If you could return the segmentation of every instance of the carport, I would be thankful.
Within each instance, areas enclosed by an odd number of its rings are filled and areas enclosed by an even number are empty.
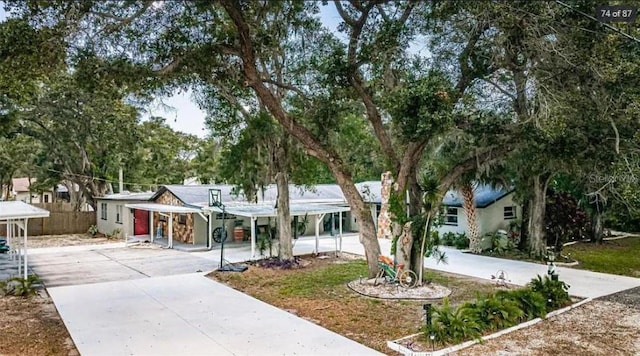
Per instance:
[[[341,251],[342,247],[342,213],[350,211],[349,206],[344,206],[324,204],[295,204],[290,204],[290,216],[303,216],[305,215],[314,217],[315,235],[315,244],[314,253],[317,253],[319,249],[319,228],[326,214],[339,213],[339,231],[338,236],[334,237],[336,252]],[[250,224],[251,257],[256,258],[256,223],[258,218],[265,217],[277,217],[277,208],[271,205],[265,204],[230,204],[225,206],[224,212],[228,214],[250,218],[251,226]],[[210,217],[212,212],[222,213],[224,209],[214,206],[204,208]],[[211,237],[211,230],[209,234]]]
[[[14,259],[16,254],[18,257],[18,274],[23,275],[26,280],[28,276],[28,256],[27,252],[28,240],[28,220],[32,218],[42,218],[49,217],[50,214],[48,210],[42,209],[20,201],[9,201],[7,202],[0,202],[0,225],[6,225],[7,239],[10,249],[11,258]],[[14,243],[18,243],[22,237],[22,245],[20,251],[17,250]]]
[[[125,207],[134,210],[143,210],[151,212],[156,212],[164,216],[168,217],[168,248],[173,248],[173,214],[185,214],[192,213],[199,214],[204,219],[208,221],[208,217],[203,214],[204,212],[202,209],[190,207],[155,203],[137,203],[135,204],[126,204]],[[154,227],[153,218],[153,214],[149,214],[149,226]],[[152,243],[154,240],[154,231],[150,230],[150,239]]]

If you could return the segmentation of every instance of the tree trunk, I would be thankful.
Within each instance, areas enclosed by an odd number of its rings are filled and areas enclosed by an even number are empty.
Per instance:
[[[602,243],[603,241],[603,235],[602,212],[602,203],[596,202],[594,211],[592,215],[591,234],[591,242]]]
[[[481,253],[482,251],[480,244],[479,228],[477,221],[477,212],[474,200],[474,189],[472,183],[466,182],[459,186],[459,190],[463,200],[463,209],[466,216],[469,243],[469,247],[472,253]]]
[[[528,233],[529,231],[529,253],[532,257],[539,258],[544,257],[546,253],[545,226],[546,194],[547,181],[539,175],[535,175],[533,179],[534,182],[533,187],[534,196],[530,203]]]
[[[282,138],[273,158],[273,163],[276,170],[276,184],[278,193],[277,200],[277,221],[279,238],[278,257],[280,261],[293,259],[290,206],[289,189],[289,179],[286,167],[287,156],[286,138]]]
[[[528,226],[529,216],[530,202],[528,198],[523,202],[522,209],[522,219],[520,229],[520,240],[517,248],[521,251],[525,251],[528,250],[529,242],[529,238]]]

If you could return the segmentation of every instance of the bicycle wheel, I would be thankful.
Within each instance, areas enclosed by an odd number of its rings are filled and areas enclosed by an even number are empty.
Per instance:
[[[406,288],[412,288],[416,286],[418,281],[417,280],[417,276],[414,271],[408,270],[401,270],[403,271],[399,272],[398,279],[400,285]]]
[[[379,281],[384,278],[385,273],[383,269],[380,269],[376,275],[374,281],[374,286],[378,286],[380,283]]]

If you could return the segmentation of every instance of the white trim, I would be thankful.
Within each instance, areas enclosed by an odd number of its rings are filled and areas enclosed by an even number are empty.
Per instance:
[[[165,204],[151,203],[141,203],[137,204],[125,204],[125,207],[132,209],[152,211],[152,212],[169,213],[176,213],[180,214],[189,213],[203,213],[203,209],[181,206],[169,205]]]

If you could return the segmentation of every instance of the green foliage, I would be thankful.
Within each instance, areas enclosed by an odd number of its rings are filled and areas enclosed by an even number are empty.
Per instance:
[[[557,280],[557,281],[552,280],[549,276],[536,276],[528,285],[533,291],[543,295],[547,303],[547,309],[550,310],[556,309],[564,306],[571,302],[571,300],[568,292],[569,286],[565,282]]]
[[[543,279],[539,276],[531,281],[527,287],[514,290],[501,290],[485,296],[476,295],[476,299],[472,302],[467,302],[455,308],[451,307],[446,297],[442,306],[434,308],[432,312],[432,326],[425,325],[422,329],[427,338],[433,336],[435,341],[440,344],[455,343],[479,337],[484,333],[508,328],[522,322],[545,316],[547,312],[564,306],[571,301],[567,292],[568,286],[563,282],[550,280],[547,276]]]
[[[445,232],[440,238],[440,242],[442,245],[455,247],[458,249],[465,249],[469,247],[469,240],[465,233]]]
[[[481,336],[482,327],[478,322],[476,315],[471,309],[462,307],[455,308],[450,305],[448,298],[445,298],[441,307],[436,307],[432,312],[432,324],[430,328],[427,324],[423,327],[423,331],[427,337],[433,336],[435,341],[439,343],[446,343],[450,342],[455,343],[465,340],[476,338]]]
[[[19,277],[14,277],[2,282],[0,286],[6,295],[20,296],[27,297],[32,296],[37,294],[37,290],[40,286],[41,281],[37,276],[33,275],[29,275],[26,279]]]
[[[560,252],[565,242],[579,240],[586,238],[590,229],[589,221],[586,212],[580,207],[575,199],[569,194],[558,192],[550,192],[547,197],[545,215],[545,225],[547,245],[554,247],[554,251]]]
[[[87,232],[91,237],[95,237],[99,231],[97,225],[96,226],[95,224],[90,226]]]
[[[490,246],[488,251],[490,255],[502,256],[514,250],[515,246],[513,239],[509,238],[508,234],[505,234],[500,231],[498,231],[491,233],[486,233],[481,239],[490,241],[489,246]]]
[[[273,241],[269,234],[267,233],[261,233],[258,235],[257,242],[257,247],[260,253],[260,255],[265,256],[265,253],[268,248],[269,253],[269,257],[272,257],[272,251]]]
[[[121,230],[117,228],[115,229],[109,233],[106,234],[106,237],[109,239],[116,239],[120,237]]]
[[[495,294],[484,297],[479,297],[473,302],[463,304],[459,309],[467,309],[472,317],[480,327],[481,330],[498,330],[510,327],[518,323],[522,317],[524,313],[516,302],[510,299]]]
[[[602,244],[588,243],[578,243],[564,248],[564,253],[568,255],[572,258],[580,262],[580,267],[592,271],[622,275],[637,278],[640,268],[640,237],[630,237],[628,238],[610,241],[606,241]]]
[[[529,287],[512,290],[501,290],[496,292],[496,296],[503,299],[509,300],[517,304],[517,305],[522,312],[521,320],[529,320],[540,317],[544,317],[546,314],[547,306],[547,302],[544,296],[540,293],[535,291]]]
[[[323,293],[329,288],[347,283],[360,277],[367,274],[367,270],[366,261],[360,260],[355,260],[347,263],[330,265],[326,268],[315,270],[299,270],[295,273],[288,276],[289,277],[279,283],[279,294],[286,296],[311,296]]]

